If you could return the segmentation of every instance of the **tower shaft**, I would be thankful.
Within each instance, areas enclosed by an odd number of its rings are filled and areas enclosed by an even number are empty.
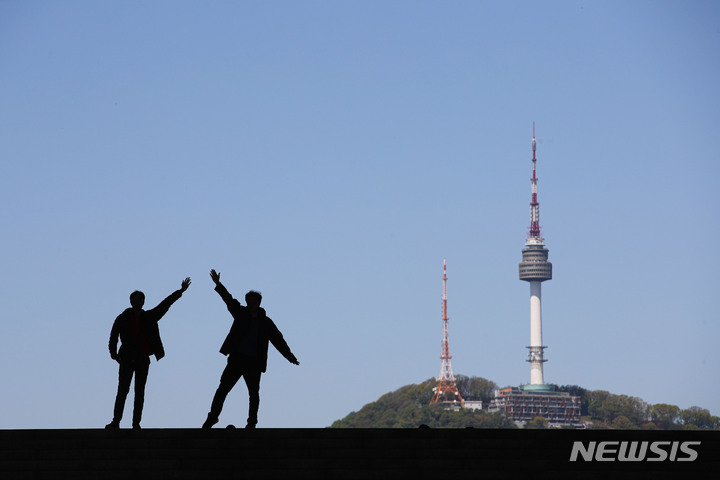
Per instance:
[[[541,282],[533,280],[530,284],[531,295],[530,300],[530,321],[531,327],[530,342],[528,360],[531,365],[531,377],[530,384],[544,384],[543,373],[543,363],[548,361],[544,359],[544,349],[546,348],[542,343],[542,322],[541,299]]]

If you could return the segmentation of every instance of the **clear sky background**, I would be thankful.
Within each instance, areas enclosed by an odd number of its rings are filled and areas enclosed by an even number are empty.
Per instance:
[[[451,355],[454,373],[488,378],[503,386],[529,383],[529,286],[517,276],[529,221],[532,122],[536,122],[540,218],[555,278],[543,284],[543,332],[546,349],[545,381],[638,396],[648,402],[703,407],[720,416],[718,278],[720,150],[720,3],[712,1],[505,2],[343,1],[151,1],[1,1],[0,6],[0,219],[2,225],[0,279],[0,428],[98,428],[111,421],[118,365],[108,357],[107,342],[113,319],[129,305],[129,292],[140,288],[152,308],[190,276],[193,284],[160,323],[167,356],[150,367],[143,427],[200,427],[226,361],[218,350],[232,322],[207,273],[214,267],[237,298],[252,288],[264,292],[264,305],[302,364],[294,367],[273,349],[261,388],[260,427],[324,427],[386,393],[440,374],[442,262],[447,257]],[[245,423],[248,396],[242,382],[229,396],[219,425]],[[131,424],[131,393],[123,425]]]

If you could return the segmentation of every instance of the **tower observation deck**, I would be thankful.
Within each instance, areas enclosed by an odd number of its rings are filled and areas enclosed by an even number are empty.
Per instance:
[[[519,265],[519,276],[520,280],[531,282],[535,281],[540,282],[552,279],[552,265],[548,260],[548,256],[549,250],[542,244],[526,244],[526,248],[522,250],[522,261]]]
[[[547,361],[544,357],[544,351],[547,347],[542,344],[542,320],[541,297],[541,282],[552,279],[552,265],[548,260],[548,250],[545,246],[544,238],[540,235],[539,208],[537,189],[536,160],[536,148],[535,129],[533,123],[532,154],[531,203],[530,202],[531,220],[529,232],[522,254],[522,261],[519,265],[519,279],[530,283],[531,296],[530,301],[531,313],[530,311],[531,334],[528,359],[531,365],[531,386],[541,389],[540,385],[544,385],[543,376],[543,363]]]

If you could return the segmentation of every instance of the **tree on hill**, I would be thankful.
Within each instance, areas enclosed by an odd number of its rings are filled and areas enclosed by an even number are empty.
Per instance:
[[[716,416],[712,416],[708,410],[695,406],[693,406],[685,410],[681,410],[679,414],[679,418],[686,429],[716,429],[720,428],[720,418]]]
[[[469,377],[462,375],[455,375],[456,385],[461,395],[464,400],[482,401],[484,405],[487,405],[494,396],[494,392],[498,389],[498,385],[496,383],[481,377]]]
[[[605,391],[595,391],[591,393],[591,400],[588,410],[592,418],[596,418],[611,425],[618,417],[625,417],[632,425],[639,426],[643,424],[647,419],[648,404],[639,398],[625,395],[615,395]],[[628,425],[623,420],[623,425]]]
[[[720,418],[712,415],[708,410],[697,407],[691,407],[684,410],[675,405],[663,404],[648,404],[639,398],[626,395],[616,395],[604,390],[587,390],[577,386],[563,386],[559,389],[581,397],[581,415],[592,422],[592,428],[627,429],[661,429],[665,430],[680,429],[720,429]]]
[[[657,404],[651,406],[649,412],[649,420],[655,424],[659,428],[666,429],[676,429],[680,427],[677,422],[680,416],[680,409],[678,406],[665,404]]]

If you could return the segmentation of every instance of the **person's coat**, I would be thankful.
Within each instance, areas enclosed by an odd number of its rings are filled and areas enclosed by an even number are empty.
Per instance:
[[[233,323],[220,349],[220,353],[228,355],[238,351],[241,341],[249,329],[251,320],[248,307],[242,306],[227,290],[222,284],[218,284],[215,289],[224,301],[233,318]],[[256,354],[256,358],[261,372],[265,372],[267,368],[268,346],[270,342],[289,362],[296,362],[297,360],[284,339],[282,334],[271,319],[266,316],[264,309],[260,308]]]
[[[166,314],[172,304],[182,296],[182,290],[177,290],[170,295],[154,308],[146,311],[141,309],[128,308],[121,313],[115,320],[112,327],[109,342],[109,347],[111,358],[121,360],[131,360],[142,354],[155,355],[157,362],[166,355],[160,335],[158,324],[159,320]],[[140,315],[139,331],[140,335],[145,338],[149,351],[143,353],[142,346],[134,342],[133,321],[133,315]],[[117,349],[118,336],[121,342],[119,353]]]

